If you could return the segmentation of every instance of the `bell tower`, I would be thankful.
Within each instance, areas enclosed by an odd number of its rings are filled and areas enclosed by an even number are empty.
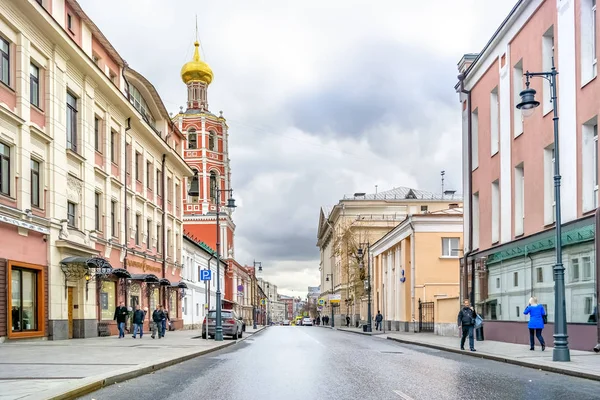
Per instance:
[[[187,107],[172,118],[187,139],[184,149],[184,160],[195,170],[195,175],[187,179],[187,188],[184,193],[184,232],[216,249],[216,206],[218,201],[220,206],[219,219],[220,217],[221,256],[225,259],[234,257],[234,235],[235,227],[230,209],[226,208],[228,192],[217,191],[230,189],[231,173],[228,146],[228,126],[222,112],[217,116],[209,111],[207,90],[213,79],[213,73],[208,64],[200,59],[199,44],[196,40],[192,60],[183,65],[181,72],[181,79],[187,87]],[[198,196],[190,196],[187,189],[191,189]]]

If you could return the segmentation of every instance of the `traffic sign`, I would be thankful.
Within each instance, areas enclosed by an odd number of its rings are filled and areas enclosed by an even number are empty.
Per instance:
[[[212,271],[208,269],[206,269],[200,271],[200,280],[203,281],[207,281],[211,280],[212,275]]]

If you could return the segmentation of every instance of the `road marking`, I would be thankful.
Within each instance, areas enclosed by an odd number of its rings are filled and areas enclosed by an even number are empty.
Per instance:
[[[394,394],[395,393],[405,400],[415,400],[409,396],[398,390],[393,390]]]

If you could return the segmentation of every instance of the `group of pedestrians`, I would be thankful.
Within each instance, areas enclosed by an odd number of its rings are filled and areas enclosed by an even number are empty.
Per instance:
[[[157,335],[159,339],[164,337],[168,325],[170,325],[170,318],[168,310],[161,305],[157,305],[155,310],[153,311],[150,323],[151,333],[151,337],[154,339]],[[132,316],[133,333],[132,337],[135,339],[139,333],[140,340],[143,336],[143,327],[146,317],[148,309],[146,307],[143,311],[138,304],[136,306]],[[120,302],[115,310],[114,319],[117,323],[119,334],[119,339],[125,337],[126,323],[129,316],[129,311],[127,307],[125,307],[123,302]]]
[[[528,305],[523,312],[524,315],[529,315],[529,320],[528,325],[530,341],[530,350],[535,351],[535,337],[537,337],[543,352],[545,349],[545,342],[542,333],[544,327],[547,321],[547,315],[543,306],[539,304],[536,297],[531,297]],[[465,350],[464,345],[468,335],[470,350],[475,352],[473,332],[477,323],[478,315],[468,299],[465,299],[462,307],[458,314],[457,320],[459,328],[462,328],[462,332],[460,346],[461,350]]]

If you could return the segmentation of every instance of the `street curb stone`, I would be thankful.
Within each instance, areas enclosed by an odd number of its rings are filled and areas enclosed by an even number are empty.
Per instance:
[[[473,352],[456,349],[445,346],[402,339],[390,337],[386,339],[402,343],[431,348],[463,355],[468,356],[496,361],[539,370],[592,380],[596,381],[600,381],[600,375],[597,375],[584,372],[575,371],[558,367],[537,364],[525,361],[479,352]]]
[[[241,339],[208,349],[203,350],[161,362],[140,367],[134,366],[132,370],[100,378],[88,377],[89,382],[83,383],[74,388],[57,395],[53,395],[49,397],[45,397],[45,400],[67,400],[74,399],[93,392],[108,386],[122,382],[148,374],[204,355],[227,348],[236,344],[265,330],[268,327],[264,327],[259,330]]]

